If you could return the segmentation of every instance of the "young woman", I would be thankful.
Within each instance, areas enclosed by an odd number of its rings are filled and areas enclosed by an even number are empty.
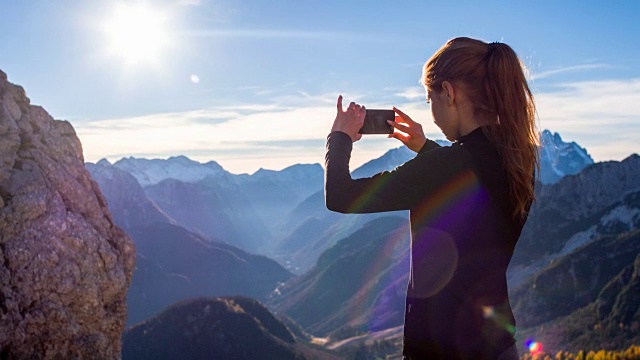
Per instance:
[[[421,80],[435,123],[454,145],[444,148],[426,138],[420,125],[397,108],[395,122],[390,122],[397,130],[392,136],[417,153],[416,157],[394,170],[363,179],[352,179],[349,172],[349,160],[353,142],[359,140],[366,109],[352,101],[345,112],[340,95],[337,104],[337,115],[327,142],[325,188],[326,205],[330,210],[346,213],[366,213],[409,209],[411,225],[411,268],[406,300],[403,355],[408,359],[518,359],[515,343],[515,322],[508,299],[506,271],[534,197],[534,172],[538,165],[534,102],[520,62],[513,50],[504,43],[488,43],[468,38],[455,38],[444,45],[425,64]]]

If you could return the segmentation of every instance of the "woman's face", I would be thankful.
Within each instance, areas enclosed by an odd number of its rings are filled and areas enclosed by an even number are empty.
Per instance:
[[[447,91],[442,88],[438,90],[425,87],[427,100],[430,105],[432,115],[434,122],[441,130],[445,136],[450,141],[455,141],[458,137],[460,132],[457,123],[449,110],[450,110],[447,97]]]

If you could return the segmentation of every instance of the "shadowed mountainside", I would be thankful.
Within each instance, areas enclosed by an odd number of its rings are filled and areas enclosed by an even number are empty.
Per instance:
[[[123,360],[130,360],[217,359],[242,360],[265,359],[328,359],[339,359],[329,352],[301,343],[288,328],[257,301],[240,297],[202,298],[188,300],[174,305],[153,318],[126,330],[123,336]]]
[[[331,334],[340,338],[351,336],[364,331],[378,330],[401,325],[404,313],[404,297],[408,277],[408,252],[409,230],[407,220],[399,217],[382,217],[365,225],[359,230],[342,240],[322,254],[315,267],[302,276],[295,278],[279,289],[279,295],[274,295],[269,304],[276,312],[289,316],[310,332],[324,336]]]
[[[225,244],[210,242],[178,226],[167,224],[157,224],[148,226],[138,227],[128,230],[136,245],[139,253],[138,262],[127,298],[129,308],[127,324],[134,324],[149,317],[175,302],[193,297],[206,296],[243,295],[263,299],[279,285],[291,278],[291,274],[274,261],[263,256],[249,254],[241,250]]]

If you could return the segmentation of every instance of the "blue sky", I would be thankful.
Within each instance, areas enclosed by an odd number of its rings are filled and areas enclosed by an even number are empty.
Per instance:
[[[85,159],[93,162],[105,157],[114,162],[124,156],[155,158],[184,155],[199,161],[215,160],[231,172],[253,172],[260,168],[280,169],[292,164],[322,162],[325,137],[332,123],[338,94],[372,108],[397,106],[422,124],[431,138],[444,138],[433,124],[418,81],[422,64],[449,38],[468,35],[488,41],[502,41],[512,46],[530,70],[530,83],[538,103],[540,129],[549,129],[585,147],[596,161],[620,160],[638,151],[640,108],[640,47],[636,46],[640,31],[640,1],[531,1],[527,2],[343,1],[172,0],[137,2],[60,0],[0,1],[0,67],[13,83],[23,86],[34,104],[43,106],[55,119],[70,120],[83,144]],[[355,144],[353,167],[402,144],[392,139],[367,137]],[[117,14],[128,11],[141,23],[151,21],[153,31],[140,35],[141,42],[128,49],[123,43],[136,36],[137,28],[116,39],[122,25]],[[131,54],[139,52],[142,59],[132,60]]]

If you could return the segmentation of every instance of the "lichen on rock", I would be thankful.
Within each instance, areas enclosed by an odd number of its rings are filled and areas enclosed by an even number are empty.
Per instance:
[[[0,70],[0,324],[0,358],[23,359],[119,359],[121,355],[121,337],[126,317],[126,292],[130,283],[135,260],[135,250],[132,240],[114,223],[99,188],[85,169],[81,144],[70,122],[53,119],[42,107],[32,105],[22,88],[7,81],[7,76]]]

